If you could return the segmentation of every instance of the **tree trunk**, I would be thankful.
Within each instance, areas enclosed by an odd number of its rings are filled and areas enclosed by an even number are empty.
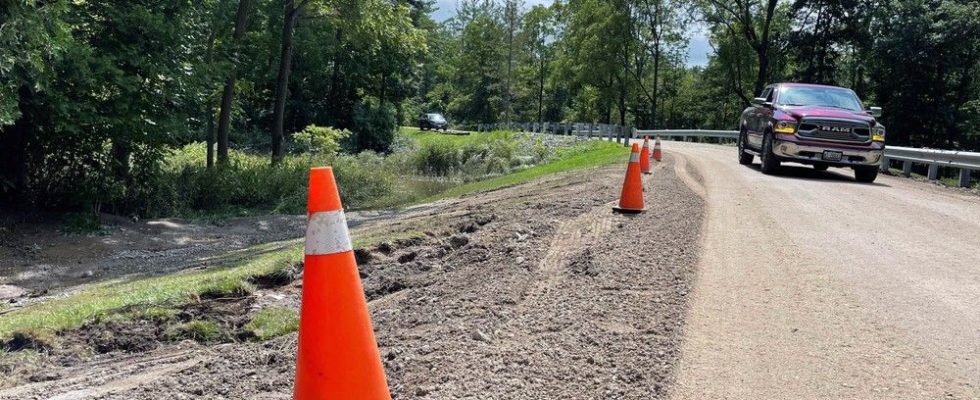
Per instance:
[[[335,117],[333,125],[336,127],[342,127],[344,124],[338,124],[337,119],[342,113],[343,108],[337,100],[343,98],[343,93],[341,93],[341,86],[343,82],[342,75],[342,66],[344,63],[343,55],[345,54],[343,48],[343,32],[338,25],[335,35],[335,42],[337,47],[333,58],[333,62],[330,86],[328,97],[330,99],[334,99],[334,101],[329,101],[327,106],[329,114]]]
[[[206,144],[206,167],[209,169],[213,167],[214,161],[214,118],[209,97],[209,100],[205,102],[204,111],[207,116],[207,122],[205,134]],[[217,35],[217,30],[212,22],[208,40],[208,48],[206,56],[206,62],[209,67],[213,67],[213,58],[216,35]]]
[[[298,6],[294,6],[294,0],[286,0],[285,5],[281,44],[280,60],[275,87],[274,120],[271,136],[272,148],[272,164],[276,165],[283,159],[283,129],[285,106],[288,88],[288,83],[292,58],[292,46],[293,32],[301,10],[303,3]]]
[[[661,54],[658,44],[655,51],[653,72],[652,93],[651,127],[651,129],[658,129],[657,122],[658,105],[659,101],[658,93],[659,83],[659,70]]]
[[[540,59],[539,66],[539,85],[537,119],[539,123],[542,122],[543,100],[544,71],[545,59],[543,54]]]
[[[12,126],[0,127],[0,136],[3,140],[0,144],[0,177],[6,180],[8,187],[0,186],[0,203],[5,202],[12,206],[19,208],[27,205],[28,200],[24,195],[27,191],[29,147],[34,131],[31,109],[33,100],[33,93],[28,85],[22,85],[18,90],[18,105],[20,116]]]
[[[130,149],[128,144],[122,140],[117,140],[113,139],[111,147],[111,153],[113,161],[112,168],[113,177],[118,181],[129,182],[130,180]]]
[[[769,62],[768,51],[768,45],[764,44],[758,53],[759,69],[756,82],[754,95],[757,96],[762,93],[764,87],[765,87],[768,77]]]
[[[214,117],[211,111],[210,107],[207,108],[208,114],[207,118],[208,118],[206,130],[206,167],[209,169],[214,166],[214,152],[215,136]]]
[[[234,60],[231,70],[228,77],[225,82],[221,101],[217,135],[217,161],[219,165],[226,165],[228,161],[229,142],[228,138],[229,134],[230,116],[237,74],[235,66],[238,60]],[[249,4],[249,0],[240,0],[237,11],[233,39],[234,53],[237,59],[238,50],[237,47],[241,44],[245,31]]]
[[[770,40],[770,31],[772,22],[777,4],[777,0],[768,0],[764,22],[763,31],[761,38],[755,47],[757,52],[759,64],[759,69],[755,87],[755,91],[754,95],[760,94],[765,86],[768,80]]]
[[[512,1],[508,0],[506,4],[507,10],[505,11],[508,22],[508,53],[505,102],[506,100],[505,119],[509,127],[511,122],[512,106],[512,75],[513,53],[513,43],[515,27],[514,26],[514,20],[516,16],[516,6]]]

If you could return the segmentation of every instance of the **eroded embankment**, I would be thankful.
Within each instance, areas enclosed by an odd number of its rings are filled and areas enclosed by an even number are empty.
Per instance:
[[[373,220],[354,230],[354,235],[397,238],[357,252],[379,344],[393,395],[398,398],[663,398],[676,365],[686,303],[694,275],[704,203],[675,173],[675,160],[668,156],[645,181],[648,212],[630,217],[611,213],[622,183],[622,166],[554,176],[534,183],[446,201],[389,219]],[[46,398],[60,394],[67,398],[289,398],[295,351],[295,333],[259,343],[230,338],[219,344],[204,345],[186,341],[77,357],[74,361],[46,368],[39,381],[0,392],[2,398]],[[298,307],[298,282],[258,291],[259,301]]]

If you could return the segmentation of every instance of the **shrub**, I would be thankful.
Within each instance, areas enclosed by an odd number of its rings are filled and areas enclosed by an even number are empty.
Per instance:
[[[445,141],[432,141],[422,144],[416,152],[414,158],[414,163],[417,171],[424,174],[440,176],[444,176],[459,168],[464,159],[464,155],[458,146],[451,142]]]
[[[293,143],[301,152],[308,152],[318,154],[335,155],[341,148],[341,142],[350,136],[351,132],[345,129],[337,129],[330,127],[321,127],[314,125],[309,125],[301,131],[297,132],[292,135]]]
[[[381,103],[373,99],[365,99],[355,107],[352,121],[353,125],[352,130],[354,134],[351,141],[352,150],[356,152],[367,150],[383,153],[387,153],[390,149],[397,128],[396,113],[395,108],[389,103]]]
[[[346,155],[337,158],[333,164],[335,175],[343,203],[348,208],[362,208],[371,206],[392,192],[395,179],[394,173],[385,166],[385,159],[373,151],[365,151],[355,156]]]
[[[354,209],[366,207],[378,198],[388,195],[394,182],[393,170],[385,165],[385,159],[372,152],[365,152],[356,156],[327,154],[287,155],[278,167],[270,165],[268,156],[232,150],[229,165],[207,169],[204,164],[204,144],[195,143],[176,150],[167,160],[160,177],[154,181],[158,191],[149,194],[156,204],[145,214],[151,216],[179,215],[204,211],[209,213],[258,209],[280,213],[296,214],[305,212],[309,167],[327,165],[333,166],[345,207]]]

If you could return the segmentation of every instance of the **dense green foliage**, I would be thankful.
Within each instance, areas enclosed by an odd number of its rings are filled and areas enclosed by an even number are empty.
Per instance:
[[[311,126],[294,135],[297,147],[313,138],[315,151],[287,155],[278,165],[272,165],[264,155],[241,150],[230,150],[228,164],[221,168],[206,168],[205,163],[206,152],[204,142],[191,143],[168,153],[143,198],[133,205],[136,214],[153,217],[180,215],[193,217],[211,215],[230,216],[269,212],[303,214],[306,204],[307,170],[314,165],[333,165],[342,200],[348,209],[359,209],[398,206],[429,197],[459,184],[491,178],[569,157],[576,152],[587,152],[597,149],[570,138],[550,139],[547,147],[541,137],[522,133],[499,132],[477,135],[456,136],[407,130],[395,139],[396,147],[387,156],[367,150],[356,154],[339,152],[336,140],[345,136],[344,131]],[[77,214],[70,226],[77,230],[99,229],[98,223],[91,220],[91,215]]]
[[[980,150],[980,5],[973,0],[556,0],[553,4],[526,6],[519,0],[460,0],[454,15],[445,22],[432,21],[433,0],[140,0],[72,1],[0,0],[0,205],[150,215],[206,204],[217,194],[240,200],[243,207],[274,202],[292,210],[295,193],[235,194],[234,186],[284,178],[264,190],[286,190],[300,167],[313,160],[348,164],[401,162],[426,174],[447,175],[451,169],[482,169],[483,174],[513,170],[512,161],[488,151],[427,143],[413,156],[386,162],[379,154],[398,153],[397,124],[412,124],[421,112],[444,112],[457,128],[504,121],[564,121],[607,122],[646,128],[735,128],[738,115],[764,84],[780,80],[835,84],[853,88],[868,104],[883,106],[891,144]],[[688,66],[686,48],[694,29],[706,29],[713,51],[705,66]],[[319,145],[310,134],[293,135],[311,125],[349,131]],[[174,148],[180,154],[194,149],[194,161],[175,167],[169,157]]]

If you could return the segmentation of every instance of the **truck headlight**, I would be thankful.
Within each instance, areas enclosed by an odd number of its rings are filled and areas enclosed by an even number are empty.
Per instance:
[[[885,129],[883,126],[877,125],[872,130],[872,141],[880,142],[884,142],[885,140]]]
[[[778,121],[774,126],[773,130],[777,133],[788,134],[792,134],[796,132],[797,126],[796,122],[786,121]]]

